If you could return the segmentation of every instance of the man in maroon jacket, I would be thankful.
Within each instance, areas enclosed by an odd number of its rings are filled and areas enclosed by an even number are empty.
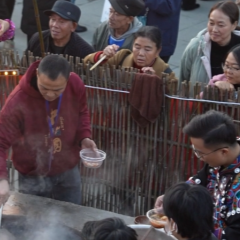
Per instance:
[[[39,64],[39,61],[32,64],[8,98],[0,114],[0,204],[7,200],[9,193],[8,177],[6,167],[6,150],[12,146],[13,152],[13,163],[19,174],[19,188],[20,192],[53,198],[59,200],[80,204],[80,176],[78,167],[80,146],[83,148],[96,148],[95,142],[91,140],[90,120],[86,102],[85,88],[83,83],[79,77],[74,73],[70,72],[70,66],[66,59],[57,55],[52,55],[45,57]]]

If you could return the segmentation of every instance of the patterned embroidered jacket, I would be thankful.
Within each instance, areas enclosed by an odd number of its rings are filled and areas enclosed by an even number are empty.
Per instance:
[[[215,168],[210,167],[207,163],[195,176],[193,176],[186,182],[194,184],[199,184],[207,187],[213,197],[215,206],[214,217],[214,223],[215,235],[218,239],[227,240],[235,240],[240,239],[240,155],[232,164],[225,168],[221,167]]]

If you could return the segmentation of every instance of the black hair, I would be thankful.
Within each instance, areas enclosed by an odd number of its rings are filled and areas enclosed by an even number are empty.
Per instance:
[[[85,223],[82,230],[82,233],[84,240],[90,240],[92,235],[95,228],[95,227],[99,221],[89,221]]]
[[[208,190],[204,187],[200,185],[195,185],[184,183],[178,183],[167,190],[164,196],[163,203],[163,208],[165,215],[170,219],[171,217],[177,225],[177,233],[181,235],[184,238],[191,238],[208,239],[212,232],[214,228],[213,225],[213,213],[214,209],[213,200]]]
[[[61,75],[67,79],[65,80],[68,80],[70,73],[70,65],[67,60],[63,57],[59,55],[48,55],[41,60],[39,65],[38,68],[38,73],[46,75],[47,77],[53,81],[55,80]]]
[[[135,41],[138,37],[142,37],[150,39],[150,40],[156,44],[157,49],[160,49],[162,45],[162,39],[161,32],[158,27],[152,26],[143,26],[145,27],[141,27],[138,31],[134,33],[134,39]]]
[[[215,147],[222,145],[232,146],[236,144],[237,131],[235,126],[231,118],[226,114],[215,110],[211,110],[203,114],[195,116],[183,129],[183,133],[184,133],[191,137],[195,138],[199,138],[203,140],[205,146]]]
[[[119,218],[108,218],[98,221],[92,221],[85,223],[82,232],[83,236],[85,240],[137,240],[137,234],[135,230],[129,227]]]
[[[240,44],[239,44],[237,45],[236,45],[233,47],[228,51],[227,55],[228,57],[229,53],[232,53],[239,66],[240,66]]]
[[[223,13],[229,17],[231,23],[234,24],[234,23],[239,21],[239,11],[238,7],[236,3],[231,1],[221,1],[217,3],[210,9],[210,11],[208,17],[210,17],[211,13],[215,10],[219,10],[223,12]]]

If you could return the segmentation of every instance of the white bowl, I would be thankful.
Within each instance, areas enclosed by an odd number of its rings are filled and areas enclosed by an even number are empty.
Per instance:
[[[173,238],[172,237],[167,235],[162,227],[162,229],[159,229],[153,228],[150,233],[146,236],[145,240],[151,239],[152,240],[173,240]],[[146,233],[151,226],[149,225],[140,224],[136,225],[127,225],[132,228],[137,232],[138,236],[138,240],[141,240],[142,238]]]
[[[97,149],[98,150],[94,151],[90,149],[82,149],[80,152],[80,158],[81,158],[83,163],[85,167],[92,168],[99,168],[102,164],[106,157],[106,153],[101,150]]]

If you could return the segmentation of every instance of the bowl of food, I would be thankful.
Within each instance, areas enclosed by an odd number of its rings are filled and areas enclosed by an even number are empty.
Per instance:
[[[151,209],[153,210],[149,210],[146,215],[150,222],[153,227],[158,228],[164,228],[165,224],[166,226],[167,221],[167,217],[162,214],[159,213],[155,210],[157,209]]]
[[[83,163],[85,167],[92,168],[99,168],[102,164],[106,157],[106,153],[103,151],[98,149],[94,150],[90,149],[82,149],[80,152],[80,158],[81,158]]]

